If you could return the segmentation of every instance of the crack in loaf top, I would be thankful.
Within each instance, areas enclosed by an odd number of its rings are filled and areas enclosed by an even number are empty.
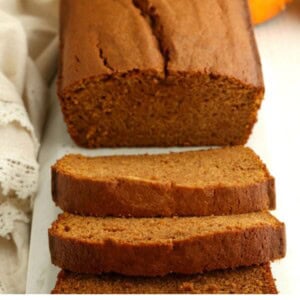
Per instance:
[[[96,0],[91,1],[79,0],[63,0],[61,6],[61,44],[62,48],[61,59],[61,75],[61,89],[66,88],[73,84],[89,77],[107,75],[117,73],[126,73],[135,70],[145,71],[150,73],[155,72],[159,77],[180,72],[191,74],[199,72],[217,75],[224,75],[250,85],[263,87],[260,63],[247,9],[245,0]]]

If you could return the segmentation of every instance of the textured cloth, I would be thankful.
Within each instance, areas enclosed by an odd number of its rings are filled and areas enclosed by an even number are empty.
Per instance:
[[[48,87],[55,71],[55,62],[57,54],[57,22],[58,0],[0,0],[0,141],[0,277],[0,293],[21,293],[25,291],[25,287],[29,240],[29,226],[32,201],[37,190],[38,174],[39,169],[37,159],[40,141],[47,108]]]

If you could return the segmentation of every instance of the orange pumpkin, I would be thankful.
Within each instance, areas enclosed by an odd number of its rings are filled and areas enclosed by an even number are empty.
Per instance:
[[[253,24],[258,24],[270,19],[276,15],[280,12],[285,9],[287,3],[291,2],[293,0],[249,0],[250,12],[251,10]]]

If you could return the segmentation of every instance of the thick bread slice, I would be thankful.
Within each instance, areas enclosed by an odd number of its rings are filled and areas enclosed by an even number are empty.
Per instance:
[[[271,209],[275,208],[274,178],[270,174],[258,156],[249,148],[239,146],[228,148],[157,155],[143,155],[96,157],[92,158],[79,155],[68,155],[59,160],[52,168],[52,192],[53,198],[57,205],[65,211],[84,215],[105,216],[127,216],[142,217],[165,216],[195,216],[237,214]]]
[[[110,218],[85,217],[65,213],[60,215],[58,219],[49,230],[49,242],[52,262],[61,268],[80,273],[99,273],[113,272],[128,275],[138,275],[153,276],[171,273],[192,274],[210,270],[223,269],[259,264],[283,257],[285,253],[285,225],[266,212],[238,215],[203,217],[147,218]]]
[[[56,285],[52,292],[54,294],[171,294],[175,293],[214,294],[277,294],[277,290],[272,275],[269,262],[260,266],[242,267],[234,270],[214,271],[198,275],[168,275],[164,277],[131,277],[116,275],[98,275],[81,274],[64,271],[59,273]]]

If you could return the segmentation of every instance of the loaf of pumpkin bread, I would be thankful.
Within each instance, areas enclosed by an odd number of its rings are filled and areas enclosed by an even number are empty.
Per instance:
[[[259,57],[250,20],[247,0],[120,0],[116,1],[106,0],[62,0],[60,16],[60,62],[58,82],[58,93],[63,113],[70,135],[78,145],[86,147],[204,145],[222,145],[245,144],[254,125],[264,92],[264,87]]]
[[[59,207],[68,212],[84,215],[105,216],[127,216],[142,217],[165,216],[195,216],[236,214],[273,209],[275,205],[275,197],[274,180],[260,159],[251,149],[241,146],[220,149],[153,155],[142,155],[95,157],[87,157],[73,154],[65,156],[52,167],[52,191],[53,199]]]
[[[168,275],[164,277],[131,277],[116,275],[94,275],[73,273],[64,270],[59,273],[56,285],[52,292],[54,294],[179,294],[183,293],[204,294],[277,294],[277,290],[272,275],[269,263],[260,266],[242,267],[234,270],[214,271],[202,274],[190,275]]]
[[[285,230],[284,225],[267,212],[225,216],[194,217],[152,218],[110,218],[85,217],[65,213],[60,215],[49,230],[49,244],[52,263],[63,269],[75,272],[96,274],[113,272],[125,275],[144,276],[162,276],[170,273],[193,274],[212,270],[233,268],[241,266],[247,266],[264,263],[283,257],[285,253]]]

